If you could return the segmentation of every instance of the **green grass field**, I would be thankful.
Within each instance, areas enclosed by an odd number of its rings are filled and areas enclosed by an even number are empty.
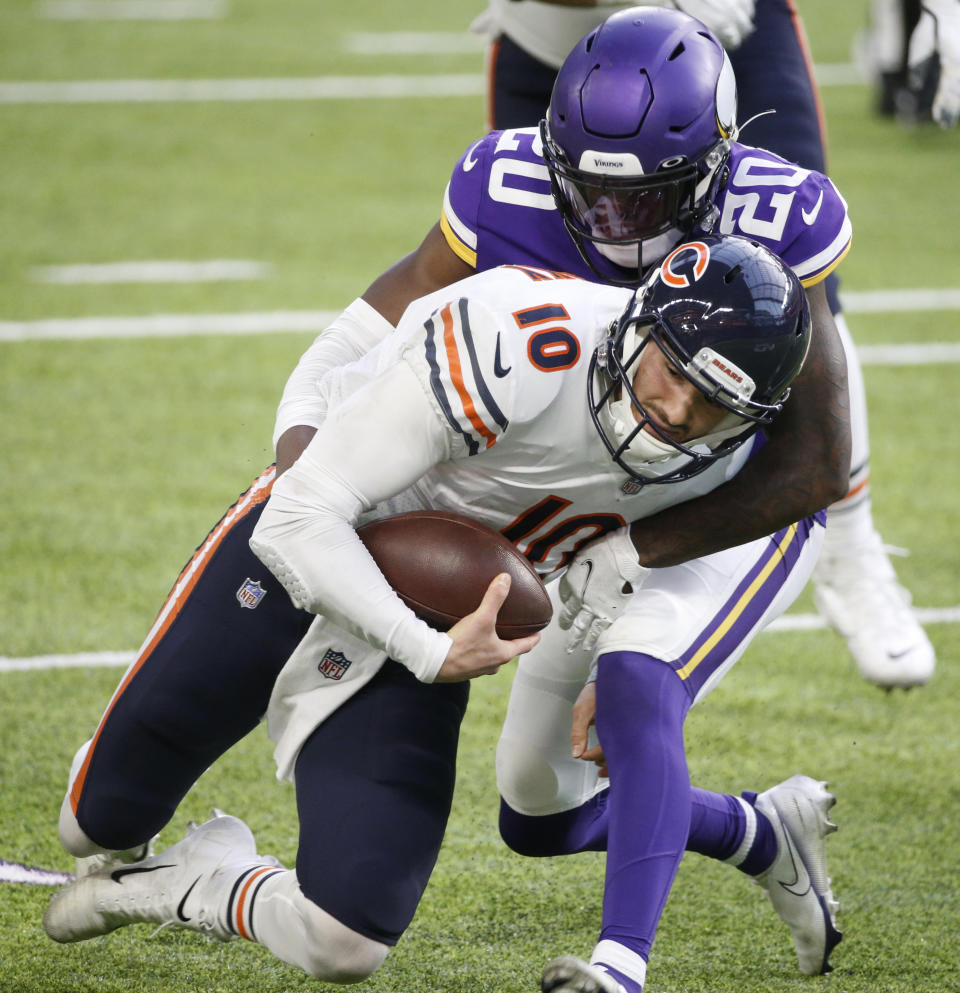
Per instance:
[[[340,309],[421,237],[437,217],[444,184],[455,157],[485,126],[479,95],[387,100],[0,105],[0,327],[40,319]],[[827,779],[838,796],[830,856],[845,938],[827,978],[799,976],[789,938],[758,890],[732,869],[690,856],[683,864],[658,934],[648,978],[648,993],[937,993],[960,989],[960,852],[955,821],[960,792],[958,627],[944,622],[928,627],[940,660],[935,680],[926,689],[886,696],[858,678],[839,638],[828,631],[765,634],[688,723],[688,756],[697,785],[725,791],[766,787],[799,770]],[[0,341],[0,605],[0,657],[134,650],[182,564],[225,508],[269,460],[273,412],[287,373],[312,337],[308,334]],[[475,682],[463,738],[455,811],[437,870],[410,931],[361,993],[518,993],[535,990],[543,961],[560,953],[589,954],[599,925],[603,864],[600,856],[534,861],[510,854],[497,837],[493,749],[510,685],[507,673]],[[221,22],[47,21],[32,0],[0,0],[0,82],[481,73],[482,53],[360,56],[344,49],[354,31],[464,31],[482,2],[426,0],[409,8],[376,0],[327,0],[322,4],[232,0]],[[957,188],[960,132],[909,131],[872,115],[867,86],[825,88],[832,174],[851,205],[856,241],[841,271],[847,291],[957,289],[960,219]],[[955,364],[865,367],[871,414],[875,516],[887,542],[912,550],[896,565],[920,608],[960,605],[960,405]],[[248,943],[219,946],[190,933],[134,928],[78,946],[55,946],[39,927],[49,888],[0,883],[0,993],[220,991],[282,993],[322,988]],[[71,755],[93,729],[119,675],[117,668],[0,671],[0,859],[60,871],[73,867],[56,840],[56,819]],[[215,804],[248,820],[264,850],[291,863],[297,847],[293,792],[274,781],[269,741],[258,731],[204,776],[161,838],[168,845]],[[37,266],[164,259],[252,259],[272,267],[264,280],[184,284],[58,285],[35,282]],[[960,342],[957,310],[849,314],[859,344]],[[867,4],[800,0],[818,62],[845,62]],[[812,610],[808,593],[794,610]]]

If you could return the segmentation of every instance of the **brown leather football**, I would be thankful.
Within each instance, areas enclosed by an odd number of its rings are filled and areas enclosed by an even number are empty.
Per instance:
[[[552,606],[540,577],[519,550],[501,534],[466,516],[436,511],[415,511],[377,520],[358,528],[358,534],[392,587],[418,616],[440,630],[446,630],[463,617],[477,609],[490,582],[498,573],[508,572],[512,579],[510,591],[498,614],[497,633],[503,639],[514,639],[541,631],[552,617]]]

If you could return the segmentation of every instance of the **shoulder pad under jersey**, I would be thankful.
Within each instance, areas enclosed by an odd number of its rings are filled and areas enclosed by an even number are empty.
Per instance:
[[[852,227],[844,200],[832,182],[824,174],[804,169],[764,150],[733,143],[729,163],[729,179],[716,201],[721,213],[718,228],[720,233],[741,235],[760,242],[772,250],[792,268],[805,286],[811,286],[823,280],[837,265],[849,249],[852,236]]]
[[[605,327],[625,307],[631,291],[587,282],[568,275],[530,267],[508,266],[486,271],[433,294],[408,308],[398,332],[408,323],[420,325],[421,331],[409,334],[403,356],[416,373],[466,455],[475,455],[493,446],[512,424],[533,422],[550,409],[573,375],[581,385],[574,390],[581,416],[586,418],[585,369]]]

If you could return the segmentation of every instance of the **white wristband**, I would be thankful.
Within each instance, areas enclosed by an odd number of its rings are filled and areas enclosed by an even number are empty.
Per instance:
[[[326,404],[319,395],[317,384],[328,371],[359,359],[390,334],[395,328],[369,304],[358,298],[324,331],[316,339],[303,355],[288,379],[277,412],[273,436],[273,445],[290,428],[303,425],[318,428],[326,415]]]

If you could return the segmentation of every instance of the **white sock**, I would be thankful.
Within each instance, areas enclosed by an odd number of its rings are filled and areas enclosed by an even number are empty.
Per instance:
[[[826,557],[838,557],[851,554],[856,554],[858,550],[868,550],[874,547],[877,541],[872,514],[871,501],[868,494],[865,499],[851,505],[837,504],[830,508],[827,517],[827,524],[821,556]]]
[[[645,981],[647,962],[638,954],[620,943],[605,938],[596,945],[590,959],[590,964],[601,968],[607,965],[635,982],[642,987]]]
[[[231,924],[238,933],[257,941],[283,961],[300,968],[313,977],[332,983],[355,983],[367,978],[381,965],[388,953],[390,947],[360,934],[342,924],[303,895],[294,871],[265,869],[264,879],[251,881],[243,906],[235,899],[231,911]]]
[[[740,866],[746,858],[755,841],[757,830],[757,817],[755,808],[741,797],[734,797],[743,809],[746,820],[744,836],[737,850],[724,861],[734,866]]]

